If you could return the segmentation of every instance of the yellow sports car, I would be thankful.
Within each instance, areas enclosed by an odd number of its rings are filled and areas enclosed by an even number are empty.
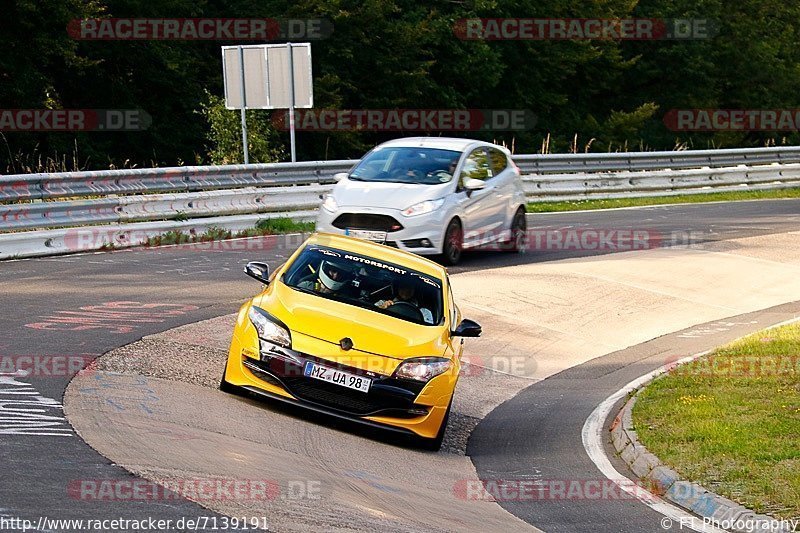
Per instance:
[[[240,308],[220,389],[233,393],[247,392],[300,405],[316,411],[409,434],[425,448],[438,450],[441,446],[461,365],[462,344],[455,337],[478,337],[482,330],[476,322],[462,319],[453,298],[446,269],[434,262],[397,249],[345,236],[314,234],[271,276],[265,263],[250,262],[244,272],[265,284],[265,290]]]

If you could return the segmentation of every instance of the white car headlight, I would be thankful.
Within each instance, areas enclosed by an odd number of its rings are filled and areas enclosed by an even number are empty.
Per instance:
[[[291,346],[291,338],[289,332],[284,328],[278,325],[268,318],[264,311],[257,307],[251,306],[248,315],[258,334],[259,338],[265,341],[282,346],[287,348]]]
[[[424,201],[413,205],[403,210],[402,214],[407,217],[416,216],[429,213],[437,209],[442,206],[444,202],[444,198],[437,199]]]
[[[334,212],[338,209],[338,205],[333,195],[329,193],[325,198],[322,204],[323,208],[330,212]]]
[[[400,364],[395,373],[395,377],[415,380],[425,382],[447,371],[453,366],[450,360],[442,358],[421,358],[408,360]]]

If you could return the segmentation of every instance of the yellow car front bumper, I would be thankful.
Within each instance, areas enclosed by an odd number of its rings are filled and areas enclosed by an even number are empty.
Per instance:
[[[302,345],[303,351],[272,347],[263,352],[253,326],[246,319],[238,321],[232,340],[225,372],[225,381],[229,384],[275,399],[287,401],[306,408],[370,425],[375,425],[430,439],[435,438],[439,432],[452,399],[460,367],[456,358],[449,370],[425,383],[412,380],[393,378],[392,373],[402,361],[372,354],[366,357],[355,354],[343,364],[341,358],[334,359],[312,355],[326,351],[321,347],[315,351],[314,344],[324,342],[317,339],[303,339],[298,335],[293,335],[293,349],[298,344]],[[369,378],[373,382],[369,392],[365,393],[306,377],[303,370],[308,361]]]

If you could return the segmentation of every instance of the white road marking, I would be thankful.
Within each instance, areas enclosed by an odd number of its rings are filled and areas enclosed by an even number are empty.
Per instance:
[[[0,435],[60,436],[73,436],[72,430],[63,414],[63,406],[55,400],[41,396],[37,390],[30,384],[16,380],[17,374],[0,374]]]
[[[619,486],[624,491],[630,494],[648,507],[672,520],[674,524],[682,529],[685,527],[694,531],[712,533],[722,533],[726,531],[705,523],[701,519],[662,499],[617,471],[604,452],[603,443],[604,424],[615,404],[630,392],[637,389],[655,377],[663,373],[668,366],[665,365],[629,383],[598,405],[586,421],[582,430],[582,439],[584,448],[591,459],[603,475]],[[682,364],[700,357],[709,351],[682,358],[677,363]]]

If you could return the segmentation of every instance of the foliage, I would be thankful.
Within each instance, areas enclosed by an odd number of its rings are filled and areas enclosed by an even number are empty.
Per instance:
[[[634,428],[643,445],[687,480],[695,482],[758,512],[785,518],[797,517],[800,512],[800,500],[797,489],[800,484],[800,449],[797,436],[800,431],[800,380],[797,354],[800,347],[800,324],[794,323],[756,333],[734,342],[692,362],[674,367],[668,374],[647,386],[639,395],[633,409]]]
[[[204,233],[198,234],[193,232],[185,233],[180,230],[172,230],[149,238],[145,246],[154,247],[169,245],[180,245],[221,241],[233,238],[239,238],[302,232],[314,232],[314,222],[298,221],[287,218],[260,219],[253,228],[233,232],[217,226],[209,226]],[[115,245],[109,244],[107,248],[104,244],[103,249],[113,249]]]
[[[570,201],[560,201],[532,202],[527,205],[527,212],[532,213],[604,209],[616,208],[676,204],[769,199],[800,198],[800,188],[787,188],[772,190],[751,190],[716,192],[712,190],[695,194],[682,194],[670,196],[606,199],[594,199]]]
[[[208,124],[207,140],[212,144],[207,148],[207,154],[212,164],[235,164],[243,162],[243,157],[241,123],[241,111],[225,109],[224,98],[206,92],[206,100],[201,103],[201,113],[205,118]],[[266,163],[279,161],[284,153],[280,139],[276,130],[270,121],[270,116],[266,111],[246,111],[249,158],[250,163]]]
[[[312,232],[315,226],[314,222],[297,221],[284,217],[272,218],[259,220],[255,226],[256,231],[262,234],[275,234],[297,232]]]
[[[409,0],[116,0],[5,0],[0,25],[0,108],[143,109],[153,118],[147,131],[58,133],[5,132],[7,143],[0,152],[0,171],[28,171],[37,168],[108,168],[240,161],[239,114],[222,110],[221,45],[238,43],[223,41],[82,41],[71,39],[65,28],[71,20],[98,17],[195,17],[328,19],[334,28],[330,38],[312,41],[315,107],[319,109],[526,109],[537,115],[537,124],[528,131],[443,132],[506,143],[518,152],[534,152],[543,147],[553,152],[753,146],[799,142],[798,133],[764,132],[691,133],[670,131],[663,120],[671,109],[702,108],[757,109],[796,109],[796,91],[800,83],[800,4],[775,0],[743,0],[733,4],[717,0],[522,0],[513,3],[490,0],[416,2]],[[533,17],[707,19],[717,32],[713,37],[681,40],[527,40],[505,41],[463,40],[456,36],[456,23],[464,18]],[[299,160],[355,158],[374,144],[409,132],[299,132],[297,136]],[[253,161],[285,160],[289,134],[270,126],[271,112],[249,112]]]

